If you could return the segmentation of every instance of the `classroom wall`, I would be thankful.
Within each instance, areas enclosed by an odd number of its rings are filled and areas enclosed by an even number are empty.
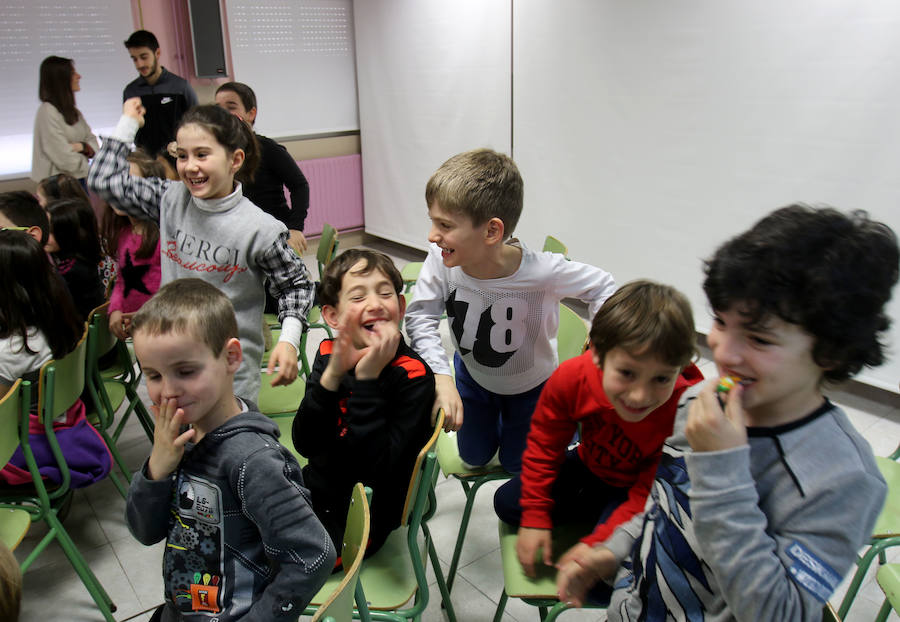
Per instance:
[[[652,0],[490,0],[454,3],[458,23],[440,0],[358,0],[355,6],[367,230],[421,248],[426,245],[427,221],[422,193],[429,174],[446,158],[463,149],[490,146],[513,154],[525,179],[525,210],[515,234],[537,249],[549,233],[568,243],[571,257],[609,269],[620,283],[647,277],[676,285],[690,297],[699,331],[706,332],[712,324],[702,289],[702,261],[720,244],[775,208],[797,201],[832,204],[844,210],[863,209],[900,233],[900,80],[900,5],[882,0],[795,0],[777,3],[734,3],[715,0],[669,3]],[[859,375],[860,381],[897,393],[900,376],[900,289],[887,309],[895,324],[888,337],[889,363]],[[484,123],[505,107],[509,120]],[[510,85],[507,99],[498,85]]]

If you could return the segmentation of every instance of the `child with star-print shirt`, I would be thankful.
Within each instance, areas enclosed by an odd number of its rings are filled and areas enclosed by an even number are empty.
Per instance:
[[[160,288],[161,274],[159,231],[156,223],[127,215],[112,204],[108,203],[103,218],[103,240],[106,252],[115,257],[118,276],[110,293],[109,318],[110,331],[120,339],[126,339],[130,334],[131,316]],[[163,165],[139,149],[128,156],[131,174],[137,176],[166,178]]]

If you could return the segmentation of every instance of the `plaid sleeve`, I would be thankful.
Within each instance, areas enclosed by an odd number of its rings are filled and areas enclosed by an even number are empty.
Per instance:
[[[105,137],[99,152],[95,155],[88,176],[88,185],[90,189],[128,214],[137,217],[150,219],[159,222],[161,200],[171,181],[157,178],[144,178],[132,176],[127,158],[130,153],[129,145],[115,138]]]
[[[305,330],[307,329],[307,316],[313,301],[314,287],[308,270],[303,262],[287,244],[288,231],[284,230],[279,236],[275,244],[265,250],[258,260],[259,265],[268,278],[268,291],[277,300],[279,321],[283,321],[285,317],[294,317],[300,320]]]

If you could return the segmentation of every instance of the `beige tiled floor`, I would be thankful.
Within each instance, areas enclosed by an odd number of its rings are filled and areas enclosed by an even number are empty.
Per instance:
[[[131,537],[124,522],[124,502],[110,483],[106,481],[76,493],[72,511],[64,525],[117,605],[116,619],[145,622],[150,616],[149,612],[162,602],[161,558],[163,543],[150,547],[143,547]],[[478,495],[453,593],[453,602],[459,622],[477,622],[491,620],[502,589],[502,573],[498,550],[497,521],[492,508],[492,493],[501,482],[486,484]],[[38,559],[24,577],[25,592],[21,620],[25,622],[46,622],[60,620],[76,622],[102,620],[87,592],[57,545],[52,544]],[[876,400],[849,393],[831,392],[832,400],[845,407],[855,425],[872,445],[876,454],[888,455],[900,440],[900,399],[881,396]],[[444,572],[448,569],[465,500],[457,481],[440,478],[437,485],[438,510],[430,524]],[[850,622],[872,621],[883,597],[870,572],[848,618]],[[131,468],[136,469],[149,453],[150,444],[137,422],[126,429],[120,446]],[[537,621],[537,610],[513,598],[506,609],[505,621]],[[400,266],[418,255],[393,245],[366,238],[366,243],[394,256]],[[431,577],[430,603],[423,617],[426,622],[445,619],[440,611],[439,594]],[[561,619],[572,622],[606,619],[602,611],[569,611]],[[45,532],[36,525],[16,553],[21,560]],[[340,244],[342,249],[359,244],[362,237],[345,237]],[[705,373],[715,373],[712,364],[706,361],[700,366]],[[831,600],[838,603],[845,590],[843,585]],[[305,259],[315,275],[314,256]],[[312,355],[319,339],[313,337],[309,346]],[[900,562],[899,549],[888,558]]]

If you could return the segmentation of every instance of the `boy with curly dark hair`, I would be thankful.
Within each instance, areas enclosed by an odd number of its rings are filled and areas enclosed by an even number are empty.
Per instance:
[[[890,325],[883,309],[897,280],[900,257],[894,232],[860,212],[845,214],[833,209],[794,205],[774,211],[746,232],[723,244],[707,263],[704,287],[715,319],[707,340],[720,374],[741,379],[723,398],[713,380],[677,416],[673,436],[668,439],[644,514],[623,525],[590,554],[566,564],[557,582],[563,599],[581,602],[589,585],[599,579],[610,579],[621,563],[608,611],[610,621],[648,619],[820,621],[822,607],[854,562],[857,551],[867,540],[887,492],[869,447],[841,409],[824,397],[823,384],[848,379],[863,367],[883,363],[883,346],[879,338]]]

